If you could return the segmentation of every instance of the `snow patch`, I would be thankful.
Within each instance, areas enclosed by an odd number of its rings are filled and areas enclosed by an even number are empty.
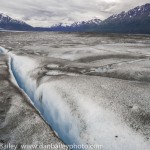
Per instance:
[[[59,65],[57,64],[50,64],[46,66],[49,68],[59,68]]]
[[[78,76],[78,74],[65,72],[58,70],[51,70],[47,72],[46,75],[52,76],[63,75],[76,76]]]

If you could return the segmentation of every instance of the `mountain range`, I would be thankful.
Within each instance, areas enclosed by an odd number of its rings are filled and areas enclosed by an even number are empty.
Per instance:
[[[150,34],[150,4],[148,3],[149,4],[142,5],[128,11],[129,12],[124,12],[124,11],[118,14],[113,15],[102,21],[101,19],[93,19],[86,21],[76,22],[70,25],[60,24],[54,25],[50,27],[33,27],[22,21],[13,19],[10,17],[6,15],[2,14],[0,14],[0,30],[4,29],[5,30],[10,30],[29,31],[53,31],[72,32],[92,32],[111,33],[127,33],[146,34]]]

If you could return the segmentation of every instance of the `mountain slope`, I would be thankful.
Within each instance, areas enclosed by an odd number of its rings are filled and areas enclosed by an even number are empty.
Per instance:
[[[102,32],[126,33],[142,33],[147,34],[145,33],[150,33],[150,4],[144,4],[146,5],[139,6],[135,8],[130,10],[127,12],[123,12],[119,14],[110,16],[110,17],[103,21],[100,26],[95,29],[92,30]]]
[[[16,30],[27,31],[25,30],[29,31],[27,30],[33,30],[33,27],[29,25],[22,21],[13,19],[10,17],[4,14],[0,13],[0,28],[4,29],[5,30]]]

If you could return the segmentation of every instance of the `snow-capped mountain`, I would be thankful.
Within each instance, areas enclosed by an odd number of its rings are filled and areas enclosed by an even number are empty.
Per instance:
[[[70,25],[69,25],[65,23],[61,23],[51,26],[54,27],[60,26],[64,27],[68,26],[69,27],[70,26],[75,27],[79,26],[77,27],[84,25],[89,25],[93,24],[98,25],[103,21],[99,19],[90,19],[92,20],[84,21],[75,22]]]
[[[109,17],[109,18],[104,21],[105,22],[121,21],[125,21],[123,20],[129,21],[135,19],[144,19],[146,16],[146,18],[150,17],[150,4],[144,4],[146,5],[139,6],[135,8],[128,11],[129,12],[124,12],[124,11],[119,14],[113,15]]]
[[[6,30],[32,30],[33,27],[29,25],[22,21],[14,19],[10,17],[9,16],[2,13],[0,13],[0,28],[2,28]]]
[[[23,24],[27,24],[25,22],[18,20],[13,19],[7,15],[2,13],[0,15],[0,23],[10,23]]]
[[[62,24],[62,23],[55,25],[51,27],[50,28],[51,31],[86,31],[91,29],[95,27],[96,26],[101,25],[99,24],[103,21],[99,19],[90,19],[92,20],[78,22],[74,22],[74,23],[70,25]]]
[[[73,23],[71,26],[76,27],[76,26],[89,25],[98,25],[103,21],[99,19],[90,19],[92,20],[78,22]]]

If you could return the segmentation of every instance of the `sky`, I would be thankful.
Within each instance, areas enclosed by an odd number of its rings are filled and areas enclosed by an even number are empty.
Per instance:
[[[103,20],[112,15],[115,14],[119,13],[123,11],[128,11],[128,10],[137,6],[142,5],[146,3],[150,3],[150,0],[0,0],[0,12],[8,15],[13,18],[22,20],[29,24],[33,26],[41,26],[45,27],[57,24],[62,23],[70,24],[77,21],[86,21],[94,18],[98,18],[102,20]]]

